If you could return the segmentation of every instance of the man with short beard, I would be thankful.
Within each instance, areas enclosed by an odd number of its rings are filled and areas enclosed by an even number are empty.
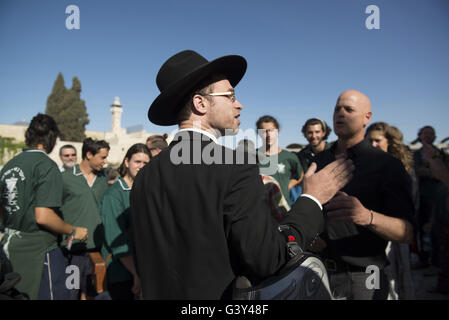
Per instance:
[[[59,153],[60,160],[61,160],[63,164],[60,168],[60,171],[63,172],[66,170],[73,168],[76,164],[77,160],[77,153],[76,148],[72,145],[68,144],[61,147]]]
[[[306,121],[302,128],[302,133],[309,143],[306,147],[296,154],[300,160],[303,170],[307,171],[310,165],[314,160],[317,154],[329,148],[333,144],[326,142],[329,135],[332,130],[325,122],[319,119],[315,118],[311,118]]]

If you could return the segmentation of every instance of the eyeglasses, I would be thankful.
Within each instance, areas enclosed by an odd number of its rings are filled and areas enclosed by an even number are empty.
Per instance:
[[[206,94],[203,95],[206,96],[226,96],[232,101],[230,102],[235,102],[235,92],[233,91],[227,91],[225,92],[218,92]]]
[[[65,154],[63,155],[61,156],[63,157],[76,157],[76,154]]]

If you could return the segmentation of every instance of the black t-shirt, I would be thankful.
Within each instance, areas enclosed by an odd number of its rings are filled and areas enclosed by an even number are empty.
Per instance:
[[[414,209],[411,193],[411,184],[407,173],[401,162],[389,154],[371,146],[367,140],[363,141],[347,150],[348,157],[353,160],[355,167],[352,180],[341,190],[348,194],[358,198],[364,207],[388,216],[405,219],[412,222]],[[369,229],[351,222],[337,222],[326,218],[326,224],[323,236],[328,245],[326,256],[333,258],[339,257],[352,264],[365,266],[374,263],[378,263],[379,257],[384,257],[386,246],[388,242]],[[318,154],[316,160],[319,170],[334,160],[338,141],[331,148]]]
[[[310,144],[300,151],[295,153],[297,156],[300,162],[303,169],[304,173],[307,171],[311,164],[311,163],[315,161],[315,158],[318,153],[314,153]],[[329,149],[332,145],[335,142],[325,142],[325,147],[323,151]]]

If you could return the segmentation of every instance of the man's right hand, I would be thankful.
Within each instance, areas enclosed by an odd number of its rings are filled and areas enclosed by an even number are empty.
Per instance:
[[[319,253],[323,251],[327,248],[327,243],[320,237],[318,235],[313,244],[308,250],[314,253]]]
[[[74,238],[77,240],[86,241],[88,237],[88,229],[83,227],[75,227],[75,233]]]
[[[315,172],[317,168],[316,163],[312,163],[304,176],[303,185],[303,193],[308,194],[314,197],[322,204],[326,203],[341,189],[352,179],[352,173],[355,169],[352,160],[341,157],[337,157],[337,160],[329,164],[318,172]]]

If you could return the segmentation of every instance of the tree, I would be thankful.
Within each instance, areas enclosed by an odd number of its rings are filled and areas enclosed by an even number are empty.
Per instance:
[[[67,91],[66,87],[65,87],[63,75],[59,73],[55,82],[51,93],[47,99],[46,113],[54,118],[57,123],[58,123],[57,119],[61,110],[63,101]]]
[[[88,116],[84,100],[81,99],[81,84],[78,78],[74,77],[72,81],[72,87],[69,91],[65,86],[63,77],[61,73],[59,73],[53,87],[52,91],[47,100],[47,104],[46,113],[54,118],[61,132],[61,140],[81,142],[85,137],[85,126],[89,123]]]

